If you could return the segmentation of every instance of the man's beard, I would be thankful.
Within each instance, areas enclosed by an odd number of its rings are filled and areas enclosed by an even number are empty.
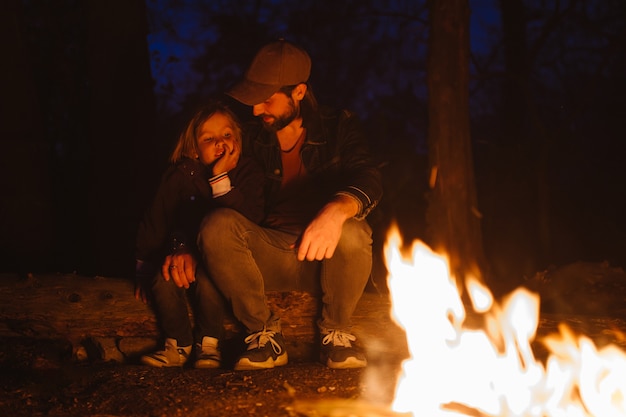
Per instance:
[[[299,107],[300,106],[296,107],[294,101],[290,97],[289,102],[289,107],[288,112],[280,116],[274,116],[274,120],[273,123],[267,123],[261,118],[265,115],[260,116],[264,127],[267,130],[274,133],[281,130],[288,125],[300,115]]]

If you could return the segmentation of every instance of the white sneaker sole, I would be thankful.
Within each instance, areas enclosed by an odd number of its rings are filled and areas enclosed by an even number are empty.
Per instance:
[[[275,367],[287,365],[288,361],[288,356],[286,352],[274,359],[270,357],[266,361],[262,362],[253,362],[248,359],[250,358],[241,358],[235,365],[234,370],[256,370],[271,369]]]
[[[326,364],[329,368],[334,369],[348,369],[363,368],[367,366],[367,360],[360,360],[354,357],[348,357],[345,361],[339,362],[335,362],[330,359],[327,360]]]

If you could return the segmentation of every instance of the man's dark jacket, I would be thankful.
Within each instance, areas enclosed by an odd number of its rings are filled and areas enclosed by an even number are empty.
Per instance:
[[[312,207],[312,216],[334,195],[350,195],[359,202],[359,211],[355,217],[363,220],[382,198],[382,182],[380,172],[369,151],[367,142],[362,130],[361,123],[353,113],[345,110],[338,111],[322,107],[319,112],[303,122],[307,135],[300,152],[303,163],[309,176],[309,187],[305,186],[301,191],[304,199],[306,194],[317,193],[315,200],[318,207]],[[254,120],[246,126],[244,135],[245,141],[244,150],[257,160],[265,172],[267,180],[265,198],[267,214],[271,212],[279,195],[282,176],[281,150],[275,134],[265,130],[259,120]]]

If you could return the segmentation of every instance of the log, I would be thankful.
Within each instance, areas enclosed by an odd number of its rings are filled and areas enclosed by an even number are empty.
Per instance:
[[[38,275],[31,274],[23,278],[13,274],[0,274],[0,338],[24,337],[38,339],[66,340],[72,347],[73,356],[77,359],[99,359],[121,361],[132,359],[144,351],[155,348],[159,338],[159,332],[154,313],[149,306],[134,298],[134,287],[131,280],[119,278],[89,277],[72,274]],[[289,353],[292,360],[310,360],[314,352],[317,333],[316,321],[319,313],[319,298],[308,292],[267,292],[269,306],[280,316]],[[390,321],[388,297],[375,294],[366,294],[355,312],[355,334],[361,339],[380,338],[404,340],[403,332]],[[226,338],[233,338],[241,332],[241,325],[231,315],[225,322]],[[373,352],[379,356],[393,352],[397,355],[406,355],[401,343],[387,343],[393,347],[388,351]]]
[[[125,361],[135,360],[140,353],[155,348],[159,340],[159,333],[154,314],[150,307],[135,299],[133,293],[133,282],[122,278],[88,277],[71,274],[17,276],[13,274],[0,274],[0,339],[23,338],[62,341],[70,345],[74,359]],[[391,303],[388,295],[366,292],[361,299],[354,314],[354,333],[366,351],[370,362],[398,362],[408,356],[405,333],[393,321],[390,315]],[[317,333],[316,322],[319,310],[319,298],[306,292],[268,292],[268,304],[281,318],[288,351],[292,361],[309,361],[314,359]],[[557,331],[560,324],[565,323],[576,333],[586,335],[599,346],[612,343],[626,349],[626,318],[621,309],[618,314],[600,315],[542,312],[536,339]],[[226,338],[235,338],[241,330],[239,323],[231,316],[225,321]],[[540,350],[540,343],[535,346]]]

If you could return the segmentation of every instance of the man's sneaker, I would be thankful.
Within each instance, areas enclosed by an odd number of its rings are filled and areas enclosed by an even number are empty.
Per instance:
[[[148,354],[141,357],[141,362],[144,364],[156,367],[181,367],[186,363],[191,352],[192,346],[187,346],[181,347],[177,346],[177,341],[168,337],[165,341],[165,346],[164,350],[159,351]]]
[[[282,366],[288,364],[288,356],[286,351],[282,333],[269,330],[265,328],[258,332],[251,334],[245,339],[245,343],[248,345],[247,350],[239,359],[235,365],[234,370],[254,370],[274,368],[276,366]]]
[[[194,366],[196,368],[219,368],[221,364],[221,355],[218,346],[218,339],[212,337],[204,336],[201,343],[196,343],[196,356]]]
[[[356,339],[355,335],[339,330],[331,330],[322,338],[321,359],[322,363],[326,364],[329,368],[336,369],[361,368],[367,366],[367,361],[364,354],[352,344]]]

